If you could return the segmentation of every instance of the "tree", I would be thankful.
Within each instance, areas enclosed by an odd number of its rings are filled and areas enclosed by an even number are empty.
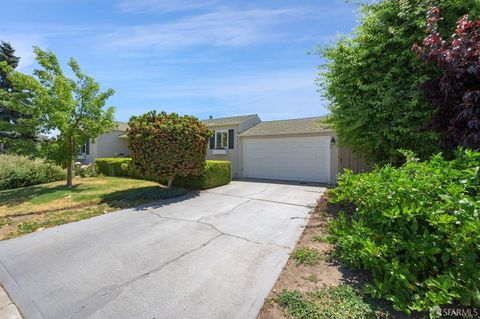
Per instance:
[[[352,37],[342,37],[332,46],[320,49],[319,53],[327,60],[322,66],[318,83],[323,94],[330,102],[331,115],[329,120],[336,130],[341,145],[345,145],[362,154],[370,161],[399,163],[403,158],[397,149],[412,149],[423,159],[439,150],[438,135],[426,127],[435,109],[418,89],[419,84],[438,75],[438,71],[434,66],[421,63],[411,49],[413,44],[419,42],[424,38],[425,20],[430,1],[420,0],[384,0],[361,6],[362,18]],[[476,0],[438,0],[439,5],[446,14],[439,26],[439,34],[449,34],[454,28],[457,18],[467,12],[473,15],[480,13],[480,3]]]
[[[164,112],[157,114],[154,110],[141,116],[131,116],[129,123],[129,128],[127,132],[131,156],[134,162],[146,176],[157,176],[159,181],[168,180],[168,188],[171,188],[173,180],[176,175],[181,176],[193,175],[197,176],[202,174],[206,157],[207,147],[209,139],[212,133],[205,125],[196,118],[192,116],[180,116],[175,113],[168,114]]]
[[[67,167],[67,186],[72,187],[72,162],[80,147],[88,138],[93,139],[115,127],[113,119],[114,107],[104,109],[107,99],[115,93],[111,88],[100,93],[100,86],[93,78],[83,74],[75,59],[71,58],[68,63],[76,78],[75,81],[65,76],[55,54],[51,51],[45,51],[35,46],[36,60],[40,67],[34,70],[33,76],[25,75],[16,71],[10,75],[9,79],[14,85],[31,94],[31,104],[45,116],[45,124],[47,129],[58,130],[59,134],[58,140],[64,142],[66,151],[64,155],[64,162]]]
[[[35,151],[36,138],[40,132],[40,125],[38,115],[29,103],[29,95],[14,88],[13,84],[9,81],[8,77],[18,65],[20,58],[15,55],[15,51],[9,43],[0,40],[0,139],[0,152],[5,152],[29,155],[33,154]]]
[[[422,45],[414,44],[413,51],[417,53],[421,60],[429,64],[433,64],[441,70],[441,74],[425,83],[421,87],[422,91],[436,109],[428,127],[439,133],[443,146],[453,149],[459,146],[476,149],[480,148],[480,21],[471,21],[467,15],[463,16],[457,23],[455,32],[450,40],[444,40],[438,31],[438,26],[441,20],[439,8],[433,6],[428,15],[427,30],[429,34],[424,40]]]

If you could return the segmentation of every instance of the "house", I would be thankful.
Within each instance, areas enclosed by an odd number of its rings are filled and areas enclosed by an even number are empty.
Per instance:
[[[232,164],[232,171],[233,177],[242,178],[254,178],[329,183],[335,183],[338,172],[345,168],[349,168],[359,171],[365,169],[364,164],[347,149],[337,147],[335,132],[327,125],[321,122],[322,117],[316,117],[284,120],[262,121],[257,114],[218,118],[210,118],[202,121],[215,133],[210,140],[206,159],[217,160],[229,160]],[[127,123],[119,123],[117,129],[102,135],[84,147],[83,161],[91,162],[98,157],[120,157],[129,155],[128,145],[126,135]]]
[[[117,122],[117,127],[109,132],[101,135],[94,140],[87,140],[85,144],[81,147],[80,154],[78,154],[76,160],[86,163],[90,163],[94,162],[96,158],[113,157],[128,157],[130,153],[128,146],[128,142],[126,132],[128,125],[127,123]]]

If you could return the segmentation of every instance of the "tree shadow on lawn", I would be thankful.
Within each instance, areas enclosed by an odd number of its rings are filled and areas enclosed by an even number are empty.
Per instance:
[[[6,190],[0,192],[0,205],[10,207],[16,206],[32,200],[34,198],[45,195],[52,194],[62,191],[69,192],[78,193],[82,191],[82,189],[78,189],[80,185],[74,185],[70,188],[68,188],[64,185],[60,185],[52,187],[46,187],[43,184],[25,187]]]
[[[140,211],[150,209],[154,209],[187,200],[198,196],[200,192],[198,191],[188,191],[182,188],[175,188],[170,189],[160,186],[148,186],[134,189],[117,191],[112,193],[99,196],[101,199],[101,203],[105,203],[112,207],[121,209],[122,208],[133,208]]]

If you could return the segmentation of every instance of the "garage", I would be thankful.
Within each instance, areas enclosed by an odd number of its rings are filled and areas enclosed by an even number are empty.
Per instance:
[[[244,176],[248,178],[257,178],[327,183],[330,182],[331,167],[330,136],[298,136],[294,137],[282,136],[274,136],[270,137],[244,138]]]
[[[335,133],[328,125],[324,124],[321,117],[267,121],[263,121],[251,127],[239,134],[241,149],[239,156],[240,167],[241,171],[239,175],[245,178],[252,178],[307,182],[334,183],[338,169],[338,151]]]

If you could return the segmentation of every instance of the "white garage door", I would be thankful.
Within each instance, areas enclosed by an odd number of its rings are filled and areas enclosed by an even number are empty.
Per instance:
[[[326,136],[317,136],[313,137],[275,138],[249,139],[244,139],[244,173],[246,177],[255,178],[276,179],[298,181],[323,182],[329,183],[330,169],[330,137]]]

